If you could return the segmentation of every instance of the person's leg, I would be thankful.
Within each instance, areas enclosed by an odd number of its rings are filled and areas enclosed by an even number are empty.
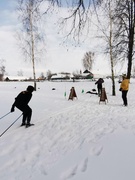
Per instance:
[[[27,105],[24,107],[19,108],[21,107],[19,107],[17,108],[23,112],[22,125],[22,126],[25,125],[27,124],[25,123],[30,124],[32,113],[32,109]],[[26,121],[27,121],[27,122],[26,123]]]
[[[102,88],[99,88],[98,91],[98,95],[101,96],[102,90]]]
[[[21,126],[24,126],[26,124],[26,120],[27,116],[25,112],[25,107],[16,106],[19,110],[23,112],[23,115],[22,122]]]
[[[101,97],[102,89],[102,88],[100,88],[100,95]]]
[[[98,96],[100,96],[100,88],[98,88]]]
[[[125,96],[124,98],[125,94],[124,96],[124,91],[122,91],[122,96],[123,104],[124,106],[124,102]]]
[[[127,92],[129,91],[125,91],[124,103],[126,107],[128,105],[127,100]]]
[[[122,91],[122,97],[124,105],[127,106],[127,92],[129,91]]]
[[[28,105],[27,110],[27,124],[30,124],[32,114],[32,110]]]
[[[27,115],[23,112],[22,125],[22,126],[26,124],[26,121]]]

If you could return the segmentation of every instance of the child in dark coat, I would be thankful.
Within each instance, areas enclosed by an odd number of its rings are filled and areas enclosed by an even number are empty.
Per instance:
[[[104,80],[101,78],[99,78],[98,81],[97,80],[95,84],[97,84],[98,93],[99,97],[101,95],[102,87],[102,83],[104,83]]]
[[[31,125],[30,123],[32,114],[32,110],[28,105],[28,104],[32,97],[32,92],[34,91],[34,87],[32,86],[28,86],[26,90],[27,91],[22,91],[15,99],[15,101],[12,106],[11,108],[11,112],[14,112],[15,108],[16,107],[23,112],[22,124],[20,125],[22,126],[26,125],[26,127],[27,127]]]

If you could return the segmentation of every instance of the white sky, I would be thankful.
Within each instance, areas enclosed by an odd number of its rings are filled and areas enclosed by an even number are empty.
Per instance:
[[[63,71],[70,72],[84,70],[82,64],[82,59],[85,53],[89,51],[95,52],[95,58],[96,60],[92,72],[99,74],[110,74],[109,65],[109,61],[106,60],[105,55],[101,54],[103,43],[101,40],[97,40],[94,38],[90,38],[93,33],[93,27],[91,27],[90,32],[85,42],[81,42],[79,46],[75,46],[72,38],[70,41],[63,44],[64,38],[63,38],[65,34],[61,32],[58,34],[57,17],[60,14],[53,14],[50,18],[46,18],[45,23],[45,52],[43,58],[41,58],[41,61],[36,63],[36,71],[37,77],[40,76],[41,72],[45,73],[49,70],[54,73],[57,73]],[[17,41],[15,37],[16,35],[16,30],[18,30],[20,22],[17,19],[17,15],[15,11],[15,0],[1,0],[0,3],[1,16],[0,21],[0,59],[5,59],[6,61],[4,65],[6,66],[6,70],[7,74],[13,76],[17,75],[17,71],[23,71],[23,75],[32,77],[32,64],[29,62],[24,62],[24,58],[19,49],[17,45]],[[61,16],[67,14],[63,8],[60,12]]]

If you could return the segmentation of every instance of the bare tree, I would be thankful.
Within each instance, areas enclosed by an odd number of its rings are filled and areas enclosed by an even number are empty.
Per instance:
[[[5,73],[5,64],[4,66],[5,60],[4,59],[0,59],[0,73],[4,75]]]
[[[90,70],[91,70],[93,65],[94,59],[94,53],[89,51],[90,52],[86,52],[82,60],[83,66],[85,69]]]
[[[90,25],[91,19],[93,13],[93,9],[92,11],[93,8],[97,14],[96,7],[100,5],[101,4],[103,0],[67,0],[50,0],[47,2],[52,3],[50,4],[54,6],[57,5],[61,7],[64,6],[64,7],[66,6],[68,7],[68,11],[69,15],[65,17],[62,17],[60,21],[59,20],[59,24],[62,30],[66,25],[68,23],[70,24],[70,28],[65,37],[66,38],[72,36],[75,41],[79,42],[80,40],[80,38],[83,32],[83,30],[89,32]],[[47,0],[38,0],[41,2],[45,1]],[[92,10],[91,8],[92,7]]]
[[[47,81],[48,79],[50,82],[52,75],[52,73],[49,69],[46,74]]]
[[[117,0],[116,4],[115,17],[114,15],[116,33],[115,34],[115,47],[116,57],[123,61],[123,60],[127,60],[127,77],[130,79],[132,67],[132,63],[134,55],[134,49],[135,23],[135,0],[127,0],[123,1]]]
[[[25,56],[26,59],[30,59],[30,60],[32,63],[33,71],[34,85],[35,91],[36,89],[36,71],[35,64],[36,60],[40,57],[40,53],[42,53],[42,49],[39,49],[39,43],[43,42],[43,37],[39,30],[39,24],[41,19],[41,15],[40,10],[41,2],[38,0],[26,0],[28,1],[22,0],[18,0],[18,8],[19,20],[21,21],[23,29],[22,29],[20,37],[19,35],[19,40],[22,51]]]
[[[18,77],[19,76],[23,76],[23,71],[21,70],[17,72]]]
[[[79,38],[81,34],[83,29],[87,26],[88,30],[89,28],[89,21],[91,18],[91,7],[93,7],[94,11],[95,14],[99,15],[97,7],[103,4],[108,5],[106,6],[109,8],[110,28],[108,43],[109,41],[110,60],[111,64],[112,80],[113,86],[112,91],[113,89],[112,94],[115,95],[114,73],[113,69],[115,61],[122,60],[126,60],[127,62],[127,76],[129,79],[131,75],[132,65],[134,54],[134,49],[135,19],[135,0],[123,0],[125,1],[117,0],[87,0],[89,1],[81,0],[73,0],[72,7],[71,11],[69,16],[63,19],[62,24],[65,24],[69,19],[72,20],[72,25],[68,35],[69,35],[73,34],[74,38]],[[112,13],[112,8],[114,4],[115,5],[115,9]],[[115,32],[112,31],[115,30]]]
[[[70,1],[66,1],[70,8],[69,11],[70,12],[68,17],[66,17],[61,21],[62,25],[66,25],[64,24],[68,22],[68,20],[72,21],[71,26],[71,27],[67,36],[69,36],[73,34],[74,39],[79,39],[82,32],[86,27],[87,26],[88,31],[86,32],[89,32],[91,16],[92,14],[92,10],[93,8],[95,15],[96,13],[98,17],[98,11],[97,7],[104,3],[105,4],[111,3],[113,6],[115,2],[115,13],[112,14],[112,9],[111,11],[112,6],[110,6],[110,15],[111,21],[113,20],[115,32],[115,36],[113,40],[114,40],[112,45],[112,42],[110,38],[110,43],[111,41],[110,47],[114,49],[111,49],[110,50],[110,59],[112,58],[116,60],[117,59],[118,60],[122,59],[123,60],[127,60],[128,64],[127,65],[127,77],[130,78],[131,74],[132,64],[134,53],[134,42],[135,12],[135,0],[123,0],[125,1],[119,0],[114,0],[116,1],[110,0],[104,0],[106,1],[100,0],[87,0],[89,1],[81,0],[74,0]],[[50,0],[51,3],[54,4],[62,5],[62,1],[60,0]],[[110,23],[110,36],[111,34],[111,25]],[[113,57],[111,56],[112,52],[111,51],[113,50]],[[110,65],[113,67],[113,64]],[[111,63],[113,62],[112,60]]]
[[[77,1],[75,10],[73,10],[73,13],[69,17],[64,19],[63,21],[63,25],[68,19],[73,19],[72,26],[71,30],[68,35],[69,35],[72,33],[74,33],[74,37],[78,36],[78,38],[79,38],[83,30],[87,26],[88,31],[87,31],[89,34],[89,28],[91,27],[89,21],[90,23],[92,14],[91,16],[92,11],[91,9],[93,9],[93,11],[96,16],[98,21],[98,25],[97,25],[102,33],[102,37],[105,39],[106,43],[106,50],[105,52],[109,53],[110,61],[111,66],[110,66],[112,78],[112,95],[116,95],[115,88],[114,71],[114,67],[116,63],[116,60],[115,55],[113,49],[114,42],[113,41],[114,32],[113,21],[114,11],[113,9],[115,4],[115,0],[114,1],[110,0],[102,1],[91,1],[89,0],[87,4],[84,0],[80,1]],[[89,52],[89,55],[87,52],[83,60],[83,66],[87,69],[91,70],[92,66],[93,60],[92,60],[94,56],[92,56],[93,54]],[[103,23],[101,22],[99,16],[100,16],[101,4],[103,8],[104,9],[102,9],[106,15],[108,17],[106,17],[108,24],[106,24],[106,29],[104,26],[105,23]],[[92,8],[91,7],[93,3],[94,7]],[[78,21],[78,26],[76,26],[76,25]],[[78,15],[78,19],[77,21],[77,17]],[[97,8],[100,7],[100,9]]]
[[[109,27],[108,25],[109,32],[107,36],[107,31],[103,31],[103,28],[102,31],[103,32],[105,39],[106,37],[106,42],[108,42],[108,47],[110,58],[111,65],[112,79],[112,95],[115,95],[115,90],[114,71],[114,66],[116,62],[121,62],[121,66],[122,65],[124,60],[127,60],[127,77],[130,79],[132,67],[132,63],[134,55],[134,40],[135,14],[135,0],[128,0],[124,1],[118,0],[108,0],[104,1],[105,8],[104,9],[107,14],[109,22]],[[100,22],[100,27],[102,26]]]
[[[109,44],[108,42],[109,46],[109,52],[110,60],[111,68],[112,82],[112,95],[115,96],[116,94],[115,87],[114,72],[114,66],[116,62],[116,61],[113,51],[113,30],[114,32],[113,25],[113,17],[114,13],[113,15],[114,12],[112,8],[112,6],[114,3],[113,1],[113,3],[109,0],[108,4],[109,12],[108,10],[109,14]]]
[[[4,59],[0,59],[0,80],[3,80],[3,77],[6,71],[5,72],[5,67],[4,63],[6,61]]]
[[[44,73],[42,71],[40,77],[43,79],[45,79]]]
[[[134,78],[135,76],[135,64],[132,69],[132,74]]]
[[[114,21],[115,9],[116,1],[114,0],[105,0],[103,4],[100,6],[99,10],[102,14],[100,19],[100,14],[97,14],[97,18],[98,22],[96,25],[98,28],[100,32],[100,38],[104,39],[106,45],[105,46],[105,53],[109,54],[110,66],[111,73],[112,85],[112,95],[114,96],[116,95],[115,86],[114,68],[117,62],[115,57],[114,44],[114,35],[115,31],[114,26]]]

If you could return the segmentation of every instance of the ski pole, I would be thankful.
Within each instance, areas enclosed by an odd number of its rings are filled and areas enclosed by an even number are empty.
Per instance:
[[[6,116],[12,112],[8,112],[8,113],[1,117],[0,118],[1,119],[5,117]]]
[[[7,126],[9,127],[3,131],[4,132],[0,134],[0,138],[3,134],[5,134],[6,131],[19,119],[22,115],[22,113],[14,122],[9,125],[11,126]]]

